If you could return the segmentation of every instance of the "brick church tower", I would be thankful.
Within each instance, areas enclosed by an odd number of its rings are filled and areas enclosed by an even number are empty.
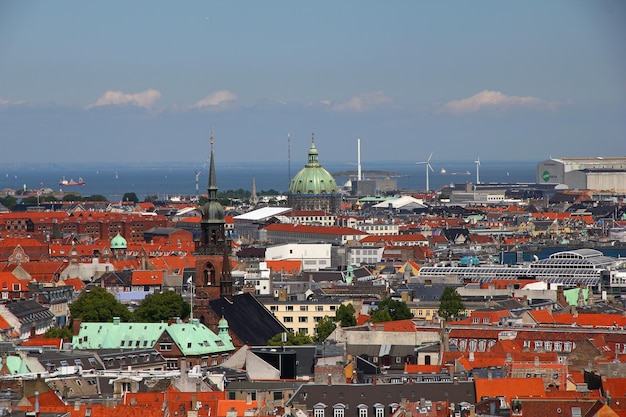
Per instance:
[[[230,237],[226,236],[224,214],[224,210],[217,198],[217,190],[213,146],[214,140],[211,134],[211,146],[208,188],[208,202],[202,207],[201,232],[200,236],[195,239],[195,250],[194,254],[196,262],[194,283],[195,293],[192,309],[192,314],[213,331],[217,332],[221,313],[212,311],[208,301],[232,295],[233,291],[233,285],[229,253],[231,249]]]

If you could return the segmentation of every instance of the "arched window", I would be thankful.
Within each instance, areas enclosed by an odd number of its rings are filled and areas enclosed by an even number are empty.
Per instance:
[[[322,403],[318,403],[313,406],[314,412],[314,417],[326,417],[325,414],[326,405]]]
[[[341,403],[338,403],[333,406],[333,417],[345,417],[345,413],[346,405],[345,405]]]
[[[205,266],[203,273],[204,275],[204,285],[209,285],[207,286],[215,285],[216,283],[216,275],[215,268],[211,263],[207,263]]]

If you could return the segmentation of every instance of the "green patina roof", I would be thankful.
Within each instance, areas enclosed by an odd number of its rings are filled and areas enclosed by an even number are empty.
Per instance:
[[[121,236],[119,232],[118,233],[111,241],[110,248],[113,249],[126,249],[127,247],[127,242],[125,238]]]
[[[361,202],[379,202],[391,200],[396,200],[397,198],[398,197],[390,196],[369,196],[358,199]]]
[[[295,175],[291,181],[290,188],[290,193],[295,194],[336,194],[338,190],[335,179],[332,176],[326,169],[324,169],[318,161],[318,152],[313,142],[308,152],[308,161],[304,168]]]
[[[10,374],[14,375],[17,374],[22,374],[29,373],[30,371],[27,366],[26,362],[19,356],[10,355],[5,358],[6,362],[6,366]]]
[[[563,291],[564,296],[568,304],[573,306],[577,306],[578,304],[578,300],[580,288],[575,288],[571,289],[568,289]],[[589,293],[589,289],[582,289],[585,302],[587,302]]]
[[[218,336],[197,320],[192,320],[192,323],[178,323],[169,325],[166,330],[171,337],[174,343],[178,345],[181,351],[185,356],[189,356],[209,354],[234,350],[235,348],[230,340],[224,340]]]
[[[179,322],[170,324],[164,323],[123,323],[116,321],[112,323],[82,323],[78,335],[73,337],[73,347],[80,350],[97,349],[135,349],[156,347],[157,342],[166,331],[185,356],[208,354],[235,350],[229,336],[225,341],[195,319],[190,323]]]
[[[167,323],[122,323],[118,321],[110,323],[81,323],[79,334],[73,337],[72,344],[75,349],[126,349],[153,348],[167,326]]]

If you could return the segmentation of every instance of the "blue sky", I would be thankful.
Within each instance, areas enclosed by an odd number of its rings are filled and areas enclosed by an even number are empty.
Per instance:
[[[424,160],[433,151],[433,160],[513,160],[538,161],[552,157],[626,155],[626,4],[622,1],[361,1],[141,1],[0,1],[0,164],[28,162],[140,162],[203,161],[207,155],[210,126],[214,128],[216,157],[222,161],[284,161],[287,157],[287,134],[291,134],[291,160],[304,160],[314,131],[321,162],[356,160],[356,139],[361,138],[362,160]]]

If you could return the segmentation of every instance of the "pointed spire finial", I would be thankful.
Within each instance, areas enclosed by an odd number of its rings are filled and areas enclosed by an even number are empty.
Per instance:
[[[312,144],[314,144],[314,132],[312,132]]]
[[[214,140],[213,127],[211,124],[210,131],[210,140],[211,150],[213,150]]]

